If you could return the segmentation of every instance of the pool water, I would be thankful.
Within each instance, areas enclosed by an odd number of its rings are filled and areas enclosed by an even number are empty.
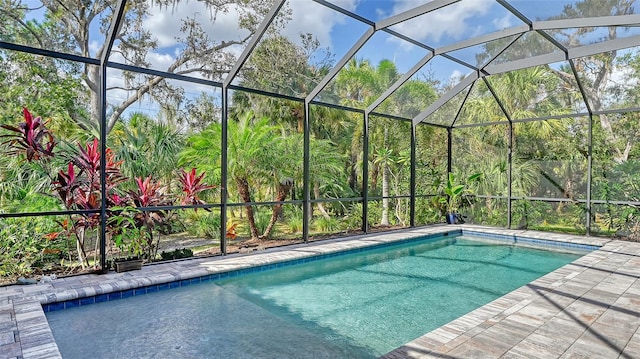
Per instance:
[[[47,317],[63,358],[163,357],[172,358],[370,358],[382,355],[576,259],[587,252],[560,252],[516,246],[506,242],[481,240],[459,236],[426,239],[394,246],[335,257],[141,296],[48,313]]]

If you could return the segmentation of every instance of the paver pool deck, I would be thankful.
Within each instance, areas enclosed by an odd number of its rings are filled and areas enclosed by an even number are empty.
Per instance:
[[[291,246],[265,250],[254,253],[192,259],[144,266],[142,270],[130,272],[60,278],[45,284],[0,287],[0,358],[61,358],[43,309],[42,305],[120,292],[135,288],[187,281],[214,273],[307,257],[452,230],[474,231],[599,246],[600,248],[557,270],[552,272],[386,354],[386,358],[640,358],[640,243],[629,242],[592,237],[565,235],[542,232],[502,229],[469,225],[456,226],[433,226],[319,242],[315,244]]]

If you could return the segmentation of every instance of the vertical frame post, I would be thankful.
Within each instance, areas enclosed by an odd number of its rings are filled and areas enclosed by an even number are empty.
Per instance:
[[[589,113],[588,134],[588,138],[587,159],[588,163],[587,174],[587,182],[586,205],[586,235],[591,236],[591,232],[590,225],[591,227],[592,209],[593,211],[591,199],[592,193],[592,177],[593,155],[593,115]]]
[[[513,123],[509,120],[508,135],[509,135],[508,142],[508,151],[507,155],[508,163],[507,175],[508,177],[507,210],[507,228],[511,229],[512,223],[512,188],[513,180],[512,182],[513,158]]]
[[[106,42],[100,58],[100,81],[99,85],[100,97],[100,121],[99,125],[100,159],[100,187],[101,191],[100,206],[100,227],[99,231],[100,251],[100,260],[101,272],[105,273],[109,270],[106,261],[106,245],[107,237],[106,233],[107,219],[106,153],[107,151],[107,133],[108,127],[106,111],[107,73],[107,63],[117,35],[121,26],[125,12],[127,0],[118,0],[108,32],[105,35]]]
[[[106,62],[102,62],[100,66],[101,77],[100,82],[100,93],[101,111],[99,128],[100,156],[100,187],[101,191],[100,220],[100,232],[99,236],[100,246],[100,260],[101,272],[106,273],[108,269],[106,257],[106,245],[107,237],[106,233],[107,217],[107,203],[106,168],[107,136],[107,132],[106,105],[106,81],[107,71]]]
[[[303,239],[306,244],[309,238],[310,222],[311,218],[310,188],[310,100],[306,99],[304,102],[304,111],[303,134]]]
[[[362,151],[363,149],[362,173],[363,177],[362,182],[362,221],[361,228],[363,233],[368,233],[368,201],[369,169],[368,163],[369,149],[369,114],[366,110],[363,117],[363,130]]]
[[[416,173],[417,161],[416,157],[417,151],[416,147],[417,145],[416,140],[417,128],[417,124],[412,123],[411,130],[410,159],[410,227],[415,227],[416,199]]]
[[[227,255],[227,229],[226,225],[227,221],[228,185],[228,86],[222,86],[222,100],[221,123],[221,171],[220,198],[221,202],[220,217],[221,229],[220,250],[223,255]]]
[[[448,126],[447,131],[447,136],[448,134],[447,141],[447,175],[452,172],[452,143],[453,139],[452,132],[453,128]]]

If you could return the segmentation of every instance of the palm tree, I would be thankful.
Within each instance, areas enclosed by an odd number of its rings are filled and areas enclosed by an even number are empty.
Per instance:
[[[344,105],[363,108],[370,104],[390,85],[397,79],[399,75],[395,64],[388,60],[382,60],[377,67],[372,67],[368,61],[354,58],[347,65],[337,76],[336,87]],[[392,153],[389,142],[389,126],[385,120],[382,127],[375,126],[370,133],[372,147],[377,149],[372,152],[369,160],[373,164],[371,172],[371,184],[375,190],[378,175],[382,173],[382,191],[383,201],[381,225],[389,225],[389,157]],[[378,159],[379,153],[384,155]]]
[[[237,192],[242,201],[246,203],[253,202],[252,198],[251,185],[258,189],[267,181],[273,178],[273,167],[278,159],[276,147],[280,138],[281,128],[271,125],[271,120],[265,117],[256,119],[252,112],[248,112],[236,120],[231,118],[228,123],[228,173],[230,180],[235,184]],[[201,132],[188,137],[186,148],[181,155],[180,163],[200,168],[210,173],[220,173],[221,137],[221,124],[214,123]],[[261,236],[256,225],[254,211],[252,205],[246,205],[245,210],[252,239],[259,239]]]
[[[142,113],[133,113],[128,120],[119,122],[110,136],[113,142],[113,148],[117,158],[123,160],[122,170],[125,175],[132,179],[138,177],[145,178],[151,175],[165,184],[170,185],[175,178],[175,171],[178,167],[178,154],[182,151],[184,144],[184,137],[176,127],[157,121]]]

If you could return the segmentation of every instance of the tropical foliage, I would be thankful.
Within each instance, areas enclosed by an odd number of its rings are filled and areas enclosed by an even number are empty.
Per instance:
[[[162,43],[144,28],[143,20],[165,2],[130,1],[120,33],[117,53],[126,64],[167,71],[172,80],[151,71],[143,74],[109,68],[119,77],[108,91],[106,155],[103,159],[98,127],[101,109],[98,66],[5,49],[0,51],[0,127],[0,276],[18,276],[54,266],[95,268],[103,203],[105,199],[109,257],[130,253],[156,260],[158,251],[171,252],[189,245],[196,252],[217,253],[224,238],[234,245],[271,245],[270,240],[300,240],[306,222],[312,238],[410,226],[412,209],[416,225],[442,223],[448,207],[457,207],[471,222],[505,226],[509,207],[512,227],[597,234],[636,239],[640,237],[638,115],[640,57],[636,48],[487,76],[469,86],[414,128],[410,120],[454,88],[459,79],[441,82],[430,76],[410,78],[365,118],[362,113],[403,75],[394,61],[352,58],[317,98],[332,106],[301,102],[332,69],[334,57],[309,33],[292,40],[277,32],[285,26],[289,9],[285,7],[247,60],[227,94],[213,87],[175,79],[190,75],[220,82],[231,71],[240,47],[245,45],[270,7],[268,0],[219,1],[206,1],[212,14],[238,9],[238,26],[244,35],[241,39],[211,39],[195,19],[185,19],[177,40],[181,45],[158,69],[151,55]],[[91,27],[106,31],[116,1],[96,1],[67,17],[58,16],[62,8],[78,8],[73,0],[43,1],[43,20],[28,18],[28,7],[0,1],[0,40],[87,57],[98,57],[105,49],[101,43],[92,44],[87,32]],[[518,60],[550,50],[532,36],[522,36],[499,61]],[[592,0],[564,10],[567,16],[590,15]],[[498,41],[487,44],[477,60],[485,60],[505,43]],[[478,172],[482,177],[466,192],[454,179],[468,179]],[[617,15],[631,13],[632,1],[619,0],[614,7]],[[611,28],[606,36],[614,40],[621,29]],[[578,32],[567,32],[567,41],[577,41]],[[585,99],[596,116],[585,116]],[[452,150],[450,167],[447,154],[449,136]],[[452,203],[465,193],[464,205]],[[305,153],[309,178],[305,184]],[[66,214],[38,215],[61,210]],[[413,209],[409,196],[417,195]],[[103,162],[105,182],[100,183]],[[415,159],[415,178],[410,167]]]

